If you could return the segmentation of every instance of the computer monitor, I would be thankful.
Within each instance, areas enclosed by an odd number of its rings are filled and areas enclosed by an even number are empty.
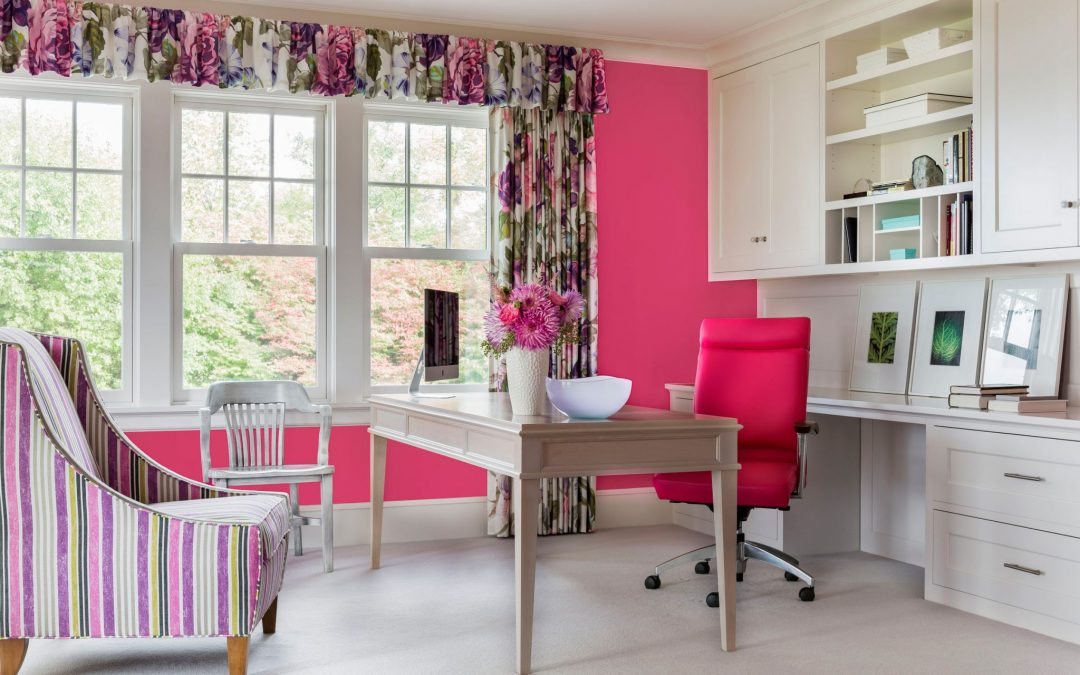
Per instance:
[[[459,378],[459,293],[432,289],[424,289],[424,380],[428,382]]]

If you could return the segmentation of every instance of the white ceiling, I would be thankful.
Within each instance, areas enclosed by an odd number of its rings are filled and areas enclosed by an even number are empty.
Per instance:
[[[728,35],[776,17],[801,5],[815,4],[821,0],[293,0],[287,5],[295,8],[332,10],[359,14],[488,27],[499,27],[548,34],[601,38],[697,48],[707,47]]]

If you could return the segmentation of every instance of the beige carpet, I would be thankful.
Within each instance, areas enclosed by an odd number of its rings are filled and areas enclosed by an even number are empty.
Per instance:
[[[868,555],[852,554],[807,558],[803,564],[819,578],[816,602],[804,604],[796,599],[798,584],[785,582],[779,572],[752,562],[745,582],[738,587],[738,651],[727,655],[719,649],[716,612],[703,604],[710,580],[691,573],[669,577],[659,591],[646,591],[641,584],[651,566],[666,556],[708,543],[707,537],[673,526],[608,530],[587,536],[541,538],[533,666],[537,673],[1025,673],[1080,673],[1080,647],[923,601],[921,569]],[[367,570],[366,547],[338,549],[335,573],[324,576],[317,550],[288,561],[286,584],[280,600],[277,635],[252,638],[249,673],[459,673],[465,675],[513,672],[513,543],[504,540],[476,539],[386,545],[381,571]],[[225,639],[158,640],[31,641],[24,673],[225,673]]]

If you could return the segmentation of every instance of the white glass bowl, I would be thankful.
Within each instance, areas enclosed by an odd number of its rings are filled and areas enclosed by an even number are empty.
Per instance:
[[[550,402],[559,410],[571,418],[588,419],[605,419],[621,409],[628,399],[631,391],[632,380],[606,376],[595,376],[586,378],[562,380],[547,378],[546,388]]]

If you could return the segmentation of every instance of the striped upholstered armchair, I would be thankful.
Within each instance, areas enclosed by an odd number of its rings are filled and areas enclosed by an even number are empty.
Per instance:
[[[181,477],[149,459],[120,432],[101,404],[79,341],[0,327],[0,671],[18,672],[31,638],[227,636],[230,673],[245,672],[249,636],[261,620],[264,633],[274,633],[277,598],[283,579],[290,511],[286,495],[218,489]]]

